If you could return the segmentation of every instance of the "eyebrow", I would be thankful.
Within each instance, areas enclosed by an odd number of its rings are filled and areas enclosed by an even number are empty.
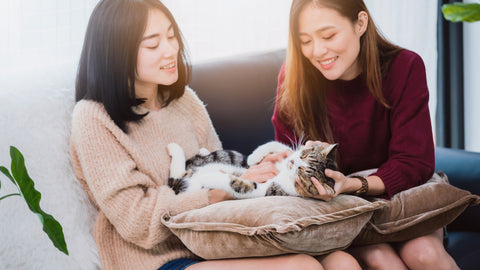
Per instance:
[[[333,26],[324,26],[326,27],[322,27],[316,30],[315,29],[315,33],[320,33],[326,30],[332,29],[336,27]],[[306,33],[299,33],[299,35],[309,35]]]
[[[156,33],[154,34],[153,34],[146,36],[142,38],[142,41],[145,40],[153,38],[160,36],[160,34]],[[173,29],[173,25],[170,25],[167,31],[171,31],[169,30]]]

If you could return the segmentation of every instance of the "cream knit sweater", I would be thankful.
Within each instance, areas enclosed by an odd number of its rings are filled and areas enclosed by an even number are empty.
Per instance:
[[[173,215],[208,205],[208,195],[206,190],[193,193],[176,195],[166,184],[169,174],[170,159],[166,147],[168,143],[175,142],[182,146],[188,159],[204,147],[212,151],[220,149],[221,145],[204,105],[192,90],[187,87],[184,96],[158,111],[152,111],[138,123],[131,123],[127,125],[129,132],[125,133],[114,124],[102,105],[96,102],[83,100],[76,104],[73,114],[71,141],[72,162],[76,175],[99,210],[94,230],[94,235],[104,270],[139,269],[155,270],[167,262],[179,258],[196,258],[161,222],[162,215],[166,213]],[[145,108],[139,107],[140,112],[147,112]]]

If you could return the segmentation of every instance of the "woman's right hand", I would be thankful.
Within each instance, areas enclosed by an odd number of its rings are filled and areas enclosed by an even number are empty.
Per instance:
[[[217,189],[210,189],[208,192],[209,203],[212,204],[227,200],[233,200],[234,198],[227,192],[223,190]]]
[[[265,157],[259,164],[251,166],[245,173],[239,177],[243,179],[260,183],[263,183],[276,176],[279,172],[275,164],[278,162],[280,162],[287,157],[293,153],[289,150],[284,151],[279,153],[271,154],[266,155]]]

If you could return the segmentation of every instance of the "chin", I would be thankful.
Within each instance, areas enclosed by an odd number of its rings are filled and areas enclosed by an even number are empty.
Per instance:
[[[170,78],[161,80],[160,79],[157,83],[161,85],[165,85],[168,86],[172,85],[178,81],[178,76],[174,77],[176,78]]]
[[[340,75],[328,73],[323,73],[322,71],[322,74],[326,79],[331,81],[340,79]]]

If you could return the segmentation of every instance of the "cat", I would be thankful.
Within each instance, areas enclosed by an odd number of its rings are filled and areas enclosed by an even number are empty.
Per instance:
[[[319,181],[329,194],[334,194],[334,180],[325,176],[324,172],[326,168],[337,170],[335,161],[336,149],[337,144],[332,144],[327,147],[316,145],[309,147],[301,146],[294,150],[280,142],[272,141],[257,147],[247,158],[239,152],[231,150],[218,150],[210,153],[207,149],[201,149],[200,153],[186,161],[183,150],[177,143],[170,143],[167,147],[169,153],[172,158],[170,169],[170,177],[167,184],[177,193],[188,192],[204,188],[225,190],[237,199],[243,199],[267,196],[299,196],[318,195],[318,191],[311,180],[312,175]],[[271,153],[279,153],[289,149],[293,153],[280,162],[275,164],[280,173],[263,183],[259,183],[239,178],[248,168],[261,162],[265,156]],[[304,189],[295,182],[296,177],[303,184]]]

